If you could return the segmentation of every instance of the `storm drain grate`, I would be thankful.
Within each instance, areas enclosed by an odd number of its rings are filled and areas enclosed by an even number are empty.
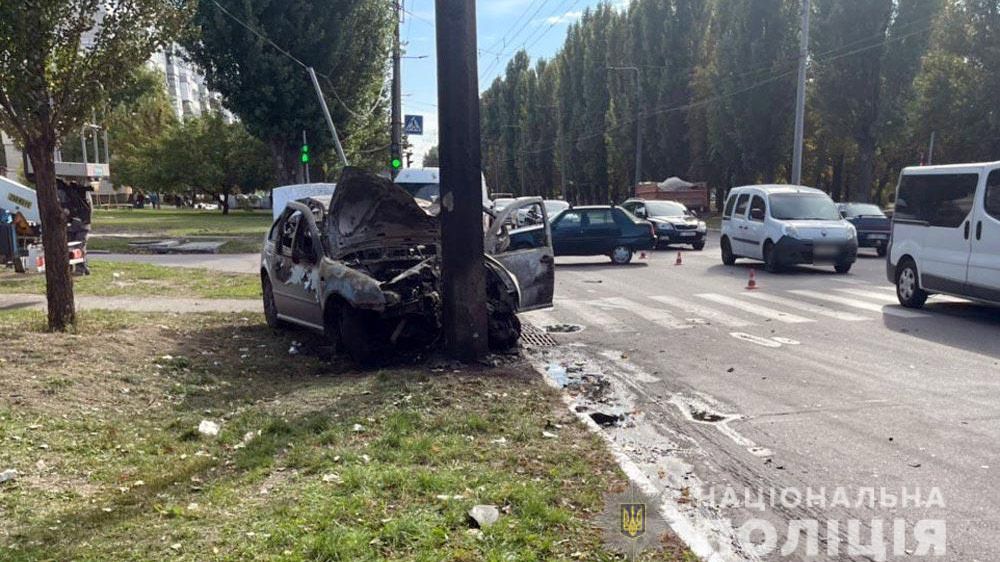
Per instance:
[[[521,336],[521,340],[524,345],[535,347],[554,347],[559,344],[547,333],[533,325],[525,322],[522,326]]]

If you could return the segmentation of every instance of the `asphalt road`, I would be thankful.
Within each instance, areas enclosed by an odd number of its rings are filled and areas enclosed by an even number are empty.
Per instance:
[[[1000,560],[1000,488],[993,486],[1000,475],[1000,309],[934,296],[922,312],[899,308],[882,260],[866,249],[850,275],[836,275],[830,267],[802,267],[778,275],[757,271],[758,290],[745,289],[753,262],[742,260],[732,267],[721,265],[716,234],[703,252],[682,251],[683,266],[673,265],[678,251],[659,251],[626,267],[615,267],[605,258],[558,258],[555,309],[525,316],[539,328],[567,322],[585,327],[581,332],[553,335],[561,345],[535,354],[542,367],[560,364],[578,372],[597,371],[611,379],[620,391],[620,404],[633,412],[626,424],[608,430],[610,436],[657,485],[690,524],[723,542],[737,542],[732,559],[756,559],[748,545],[766,539],[763,532],[752,533],[749,541],[732,538],[717,521],[731,517],[736,527],[758,518],[777,528],[777,550],[786,544],[790,521],[818,522],[821,542],[816,557],[805,550],[808,534],[801,533],[798,548],[787,556],[761,549],[758,560],[920,560],[914,525],[946,525],[946,552],[936,560]],[[878,552],[847,552],[848,521],[860,520],[860,538],[849,542],[868,545],[876,526],[884,525],[885,558]],[[897,519],[905,521],[903,544],[892,536]],[[764,512],[746,500],[764,494]],[[906,506],[890,504],[905,493],[910,495]],[[827,533],[829,521],[837,521],[838,532]],[[786,497],[770,501],[771,489]],[[868,489],[875,489],[874,502],[868,501]]]

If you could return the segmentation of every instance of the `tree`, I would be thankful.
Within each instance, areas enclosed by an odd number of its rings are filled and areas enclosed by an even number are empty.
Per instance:
[[[266,189],[273,180],[273,167],[269,165],[269,153],[263,143],[249,134],[241,123],[227,123],[219,114],[212,113],[190,119],[175,127],[155,146],[143,152],[143,160],[146,171],[141,186],[167,193],[182,193],[196,189],[212,195],[220,202],[223,214],[229,214],[228,197],[233,194]]]
[[[250,133],[267,143],[278,183],[288,184],[301,173],[299,154],[302,131],[307,130],[311,149],[318,154],[332,147],[332,140],[305,68],[288,56],[294,57],[320,74],[323,87],[332,96],[327,100],[333,118],[346,147],[359,151],[373,146],[357,146],[350,137],[369,135],[371,130],[384,129],[382,123],[372,124],[370,118],[384,100],[383,86],[391,39],[392,11],[388,2],[381,0],[220,0],[200,2],[194,19],[198,32],[184,42],[195,63],[204,69],[208,85],[223,96],[225,106],[243,121]],[[279,44],[282,52],[225,13],[224,9],[256,31]]]
[[[423,161],[423,167],[439,167],[439,147],[436,145],[431,148],[428,151],[424,156]]]
[[[112,100],[105,124],[113,136],[111,147],[111,161],[112,179],[116,185],[124,185],[145,188],[147,173],[155,163],[150,161],[149,155],[178,125],[176,114],[164,87],[164,77],[159,72],[143,68],[137,72],[133,85],[116,100]]]
[[[42,223],[46,265],[46,286],[49,329],[62,331],[76,322],[73,288],[68,262],[65,220],[56,193],[54,153],[60,139],[80,128],[96,109],[127,85],[132,72],[179,30],[183,20],[180,1],[150,0],[31,0],[0,2],[0,128],[8,132],[24,147],[33,167]]]

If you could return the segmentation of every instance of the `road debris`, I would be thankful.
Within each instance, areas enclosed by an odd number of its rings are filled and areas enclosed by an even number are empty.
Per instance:
[[[475,505],[468,513],[469,516],[479,529],[488,528],[498,521],[500,513],[497,507],[492,505]]]
[[[0,483],[4,483],[6,482],[15,480],[18,476],[18,472],[14,469],[7,469],[0,473]]]
[[[220,431],[220,425],[217,423],[210,420],[202,420],[198,427],[198,432],[202,435],[209,437],[217,437]]]

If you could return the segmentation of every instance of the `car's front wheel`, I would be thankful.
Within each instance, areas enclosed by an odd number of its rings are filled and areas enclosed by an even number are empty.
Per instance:
[[[777,260],[777,258],[773,242],[767,241],[763,249],[764,269],[770,273],[775,273],[779,272],[781,268]]]
[[[369,314],[346,305],[340,312],[339,319],[339,340],[342,350],[346,352],[354,362],[362,366],[368,366],[373,363],[376,350],[373,320]]]
[[[834,265],[836,273],[841,274],[847,274],[852,268],[853,263],[849,262],[845,262],[843,263],[839,263]]]
[[[704,241],[700,241],[700,242],[693,243],[692,246],[695,251],[700,251],[704,250],[705,246],[705,242]]]
[[[897,298],[902,306],[910,308],[920,308],[925,304],[929,294],[919,287],[919,276],[915,263],[911,260],[907,260],[900,265],[897,272],[896,279],[896,286]]]
[[[282,323],[279,318],[273,292],[273,288],[268,276],[262,275],[263,304],[265,319],[268,326],[273,329],[277,329],[282,327]]]
[[[616,247],[612,250],[611,257],[612,262],[617,265],[625,265],[631,262],[633,255],[633,250],[627,246],[622,245]]]
[[[732,251],[730,240],[727,238],[723,238],[721,242],[721,251],[722,261],[724,265],[730,266],[734,265],[736,261],[736,257]]]

